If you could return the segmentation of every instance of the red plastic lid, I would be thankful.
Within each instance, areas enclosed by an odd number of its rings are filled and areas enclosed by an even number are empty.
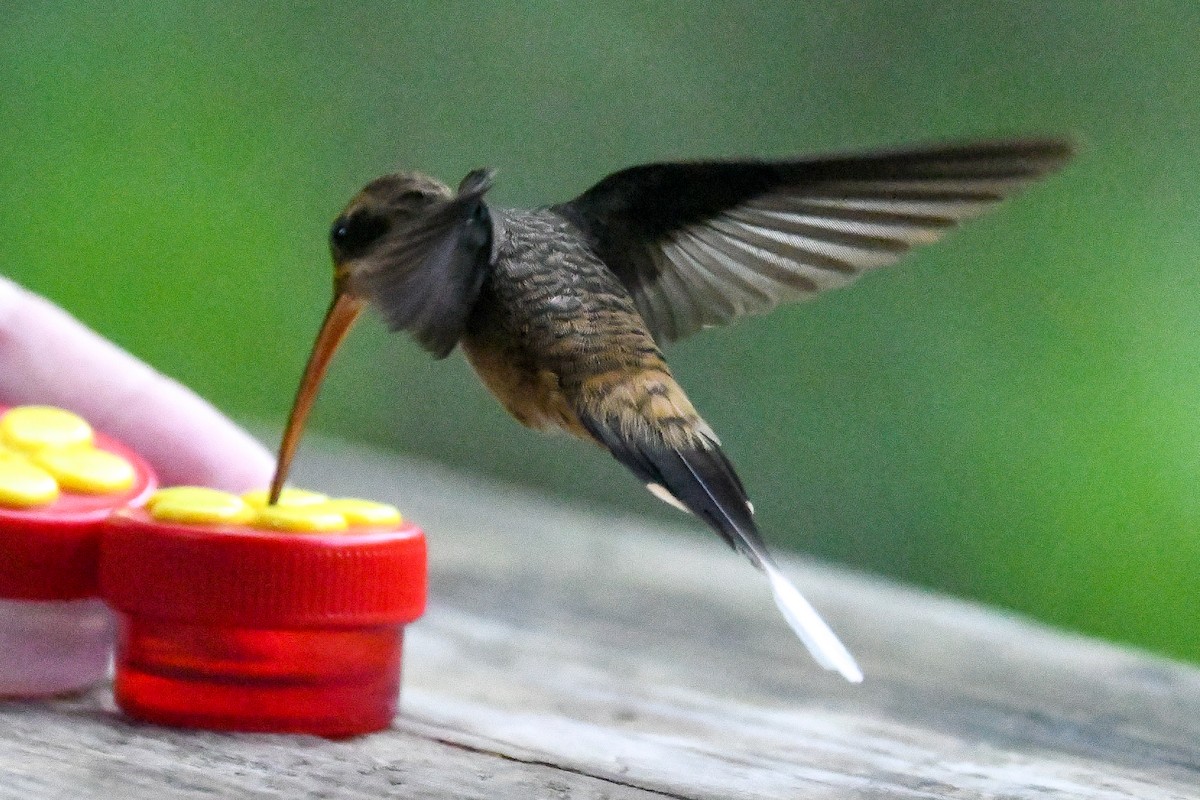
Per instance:
[[[156,521],[145,510],[133,509],[115,514],[106,523],[101,546],[100,577],[102,597],[117,609],[130,615],[182,622],[257,628],[346,627],[413,622],[423,613],[426,599],[426,548],[422,530],[408,522],[392,528],[355,528],[348,531],[317,534],[268,531],[233,525],[197,525]]]
[[[27,508],[0,507],[0,598],[26,600],[66,600],[87,598],[98,595],[97,570],[98,546],[101,524],[116,508],[142,505],[157,486],[157,479],[149,464],[128,448],[100,432],[95,432],[93,447],[119,455],[134,466],[135,480],[128,490],[101,494],[84,494],[63,489],[56,500],[46,505]],[[0,415],[7,411],[7,407],[0,406]]]

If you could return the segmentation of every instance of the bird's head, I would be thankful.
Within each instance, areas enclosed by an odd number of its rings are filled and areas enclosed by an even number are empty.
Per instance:
[[[483,273],[475,267],[490,250],[492,223],[481,197],[491,187],[492,169],[477,169],[465,176],[456,193],[438,180],[417,172],[391,174],[367,183],[336,218],[329,234],[333,267],[333,299],[310,354],[284,434],[269,500],[276,503],[306,420],[332,356],[368,302],[376,306],[393,329],[405,329],[441,358],[455,345],[465,313],[479,291]]]
[[[383,176],[366,185],[348,204],[331,226],[330,247],[333,264],[333,298],[310,354],[284,434],[269,501],[276,502],[285,481],[306,420],[333,355],[371,297],[364,277],[385,267],[395,255],[395,245],[429,213],[454,195],[448,186],[426,175],[410,172]]]
[[[453,197],[451,189],[440,181],[416,171],[383,176],[370,182],[351,200],[333,223],[330,233],[330,248],[333,261],[335,294],[346,293],[364,300],[366,291],[360,279],[362,275],[379,270],[387,261],[393,248],[388,246],[401,238],[430,212]]]

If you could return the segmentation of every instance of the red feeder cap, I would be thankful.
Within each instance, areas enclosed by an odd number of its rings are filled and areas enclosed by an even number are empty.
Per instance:
[[[127,489],[115,492],[88,494],[62,489],[55,500],[44,505],[26,508],[0,507],[0,598],[39,601],[82,599],[97,596],[98,545],[102,523],[116,508],[142,505],[157,486],[157,479],[152,469],[144,459],[117,441],[96,431],[92,446],[121,457],[134,467],[134,483]],[[0,406],[0,417],[10,409]]]
[[[100,578],[102,596],[115,608],[130,615],[170,621],[251,628],[353,627],[414,622],[423,612],[426,598],[426,550],[423,532],[412,523],[390,528],[357,528],[341,532],[316,534],[268,531],[237,525],[198,525],[158,521],[139,508],[115,513],[107,522],[101,545]]]

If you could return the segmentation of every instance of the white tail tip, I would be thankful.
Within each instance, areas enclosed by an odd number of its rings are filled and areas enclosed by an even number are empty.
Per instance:
[[[818,663],[826,669],[839,672],[848,682],[861,683],[864,676],[854,658],[816,611],[782,572],[768,560],[762,566],[769,580],[776,604],[789,625],[801,640]]]

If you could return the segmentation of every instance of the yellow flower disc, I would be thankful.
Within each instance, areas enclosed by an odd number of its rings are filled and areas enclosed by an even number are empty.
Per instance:
[[[327,495],[302,489],[284,488],[280,495],[278,506],[296,506],[313,505],[327,502],[329,499]],[[243,494],[242,498],[247,504],[256,509],[263,509],[268,506],[268,490],[252,490]]]
[[[232,524],[267,530],[296,533],[323,533],[344,531],[352,527],[398,525],[403,519],[395,507],[386,504],[351,498],[329,499],[327,495],[302,489],[288,489],[283,492],[277,505],[267,506],[267,492],[263,490],[248,492],[240,496],[212,489],[197,487],[174,487],[157,491],[147,502],[147,510],[157,520],[201,524]]]
[[[34,457],[36,463],[52,475],[63,489],[90,494],[102,494],[123,491],[132,487],[136,479],[135,469],[129,461],[117,455],[103,450],[84,448],[47,449],[37,452]]]
[[[337,498],[322,504],[318,508],[334,511],[343,515],[349,526],[388,526],[397,525],[402,522],[402,516],[396,507],[387,504],[354,498]]]
[[[49,504],[58,497],[59,487],[53,476],[46,471],[22,459],[0,456],[0,507],[23,508]]]
[[[259,510],[253,523],[255,527],[298,533],[315,533],[343,531],[349,526],[344,516],[336,511],[324,510],[320,505],[310,504],[308,505],[284,505],[268,506]]]
[[[25,450],[38,450],[44,448],[54,448],[71,447],[91,444],[93,440],[93,429],[83,418],[66,410],[48,406],[19,406],[11,409],[0,418],[0,436],[9,446]]]
[[[146,505],[153,519],[188,524],[244,524],[254,519],[256,513],[237,495],[209,488],[184,486],[159,490],[153,494]]]

